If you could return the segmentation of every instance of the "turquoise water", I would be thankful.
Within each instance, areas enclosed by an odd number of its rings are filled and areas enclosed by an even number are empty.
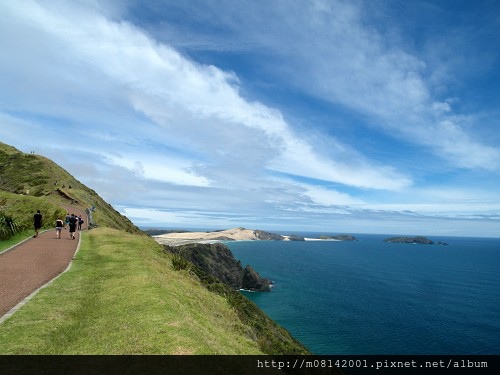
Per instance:
[[[381,242],[387,236],[371,235],[356,235],[360,240],[356,242],[316,241],[297,242],[265,241],[231,242],[227,243],[236,258],[241,260],[243,265],[250,264],[263,276],[272,280],[275,285],[271,293],[244,293],[274,320],[286,328],[315,354],[500,354],[500,239],[462,238],[438,238],[450,246],[398,244]]]

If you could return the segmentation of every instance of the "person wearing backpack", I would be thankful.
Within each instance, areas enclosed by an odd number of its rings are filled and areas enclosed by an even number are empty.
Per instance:
[[[79,215],[78,218],[78,229],[80,232],[82,228],[82,224],[84,223],[84,221],[81,215]]]
[[[69,228],[70,238],[74,240],[75,238],[75,233],[78,219],[77,221],[77,217],[73,214],[71,214],[70,218],[69,219]]]

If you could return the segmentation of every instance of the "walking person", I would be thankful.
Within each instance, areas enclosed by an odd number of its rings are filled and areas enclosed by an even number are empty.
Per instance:
[[[36,238],[38,236],[40,228],[42,227],[42,216],[39,209],[33,216],[34,223],[34,227],[35,233],[33,237],[34,238]]]
[[[75,234],[77,223],[77,219],[74,214],[71,214],[70,218],[69,219],[69,230],[70,238],[74,240],[75,238]]]
[[[61,238],[61,233],[64,226],[64,224],[63,220],[59,219],[57,219],[56,222],[56,238],[59,239]]]
[[[84,223],[84,221],[81,215],[79,215],[78,218],[78,229],[80,232],[82,228],[82,224]]]
[[[68,227],[71,216],[70,215],[68,211],[65,217],[65,228],[67,228]]]

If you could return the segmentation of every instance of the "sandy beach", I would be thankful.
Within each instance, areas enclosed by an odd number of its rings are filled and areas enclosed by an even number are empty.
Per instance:
[[[291,240],[290,236],[284,235],[278,235],[266,232],[251,229],[239,228],[235,228],[226,230],[207,232],[189,232],[169,233],[153,236],[157,242],[173,246],[177,246],[189,243],[213,243],[227,241],[249,241],[272,240],[278,240],[289,241]],[[325,239],[315,238],[304,238],[305,241],[341,241],[340,239],[330,238]],[[277,239],[264,237],[266,234],[281,237]]]
[[[254,230],[242,228],[235,228],[226,230],[213,232],[193,232],[173,233],[169,233],[161,235],[153,236],[158,243],[176,246],[188,243],[212,243],[226,241],[249,241],[260,240],[257,236]]]

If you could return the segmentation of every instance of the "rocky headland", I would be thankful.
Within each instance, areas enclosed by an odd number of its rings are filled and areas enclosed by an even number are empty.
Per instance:
[[[270,291],[272,286],[271,281],[262,277],[249,265],[242,267],[241,262],[236,260],[230,250],[223,242],[234,241],[297,241],[316,240],[357,241],[355,237],[348,235],[324,236],[320,238],[307,238],[297,235],[281,235],[261,230],[255,230],[240,227],[226,230],[200,232],[178,231],[164,231],[161,235],[159,230],[147,231],[158,242],[164,246],[165,250],[180,256],[208,274],[234,289],[241,289],[255,291]]]
[[[178,246],[163,245],[166,251],[179,255],[190,262],[194,265],[233,289],[237,290],[241,289],[253,291],[270,291],[272,284],[270,280],[263,278],[249,265],[243,268],[240,261],[237,261],[228,247],[221,243],[206,244],[196,243],[191,243]]]

